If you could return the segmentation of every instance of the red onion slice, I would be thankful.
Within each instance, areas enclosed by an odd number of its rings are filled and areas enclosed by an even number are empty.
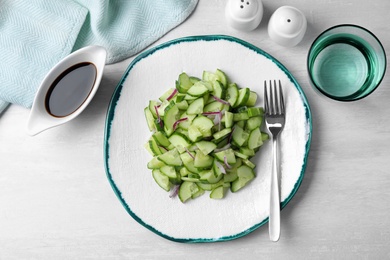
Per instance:
[[[179,123],[185,121],[189,119],[186,117],[181,119],[180,119],[176,121],[173,125],[173,130],[175,131]]]
[[[212,98],[218,102],[228,105],[230,105],[230,103],[217,97],[213,95],[212,94]]]
[[[178,91],[179,90],[175,89],[173,91],[167,99],[167,101],[171,101],[169,100],[171,99],[175,96]]]

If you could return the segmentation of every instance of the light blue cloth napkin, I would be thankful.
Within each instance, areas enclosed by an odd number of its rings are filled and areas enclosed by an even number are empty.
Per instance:
[[[8,103],[18,104],[27,108],[31,107],[37,89],[48,71],[59,61],[72,52],[87,45],[99,45],[105,47],[108,53],[107,63],[113,63],[129,57],[139,52],[181,23],[190,15],[195,8],[198,0],[40,0],[0,0],[0,113],[4,110]]]

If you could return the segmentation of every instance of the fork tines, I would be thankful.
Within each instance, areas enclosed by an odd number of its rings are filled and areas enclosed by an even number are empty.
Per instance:
[[[268,96],[268,92],[267,81],[264,81],[264,105],[265,113],[269,115],[283,115],[285,112],[284,102],[281,82],[279,79],[279,86],[277,89],[277,85],[276,80],[273,80],[273,85],[271,79],[269,82],[269,98]]]

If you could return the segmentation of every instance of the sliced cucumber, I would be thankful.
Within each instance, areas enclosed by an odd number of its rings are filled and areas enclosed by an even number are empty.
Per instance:
[[[189,115],[194,115],[201,114],[203,112],[204,104],[204,98],[202,97],[195,99],[189,106],[186,113]]]
[[[163,102],[165,100],[173,94],[174,94],[175,89],[173,88],[171,88],[165,92],[159,99],[159,100]]]
[[[233,125],[233,113],[228,111],[225,111],[224,118],[225,122],[224,120],[225,126],[227,128],[231,128]]]
[[[239,91],[237,85],[234,83],[230,84],[229,85],[227,88],[226,99],[232,107],[236,107],[236,105],[239,95]]]
[[[189,126],[188,130],[188,134],[189,138],[192,142],[196,142],[202,140],[203,136],[202,132],[200,132],[200,131],[197,127],[197,126],[193,125],[193,124]]]
[[[249,136],[248,144],[248,148],[251,149],[255,149],[259,147],[263,144],[263,141],[261,136],[261,132],[259,128],[254,128],[256,129],[252,130]]]
[[[152,175],[154,179],[159,186],[166,191],[170,191],[172,185],[169,180],[168,176],[164,175],[160,170],[156,169],[155,169],[153,170],[152,171]]]
[[[199,183],[196,183],[199,189],[198,191],[193,194],[192,194],[191,198],[194,199],[201,196],[205,193],[205,190],[201,188],[198,184]]]
[[[213,169],[209,170],[206,170],[201,172],[200,175],[200,179],[201,183],[202,181],[207,183],[214,184],[218,182],[223,178],[223,174],[220,174],[216,175]]]
[[[213,157],[207,154],[206,156],[202,151],[198,150],[197,149],[194,161],[194,166],[197,168],[206,169],[211,167],[213,162]]]
[[[219,81],[217,80],[213,82],[213,89],[212,94],[216,97],[222,99],[224,99],[226,94],[226,90],[225,86]]]
[[[194,84],[190,77],[184,72],[180,74],[177,81],[176,82],[176,89],[181,93],[187,93],[188,89]]]
[[[154,124],[155,119],[152,113],[151,112],[147,106],[144,110],[144,112],[147,124],[150,131],[155,131],[156,129],[155,122]]]
[[[216,183],[213,184],[202,182],[197,183],[198,186],[204,190],[210,191],[214,189],[219,186],[222,186],[224,183],[224,181],[221,177],[221,180]]]
[[[194,119],[192,125],[196,127],[197,127],[202,134],[203,137],[208,137],[212,135],[212,134],[211,130],[214,125],[214,122],[210,119],[204,116],[200,115]]]
[[[222,185],[222,186],[217,187],[211,191],[210,196],[210,198],[215,199],[220,199],[224,198],[230,186],[226,187]]]
[[[237,101],[234,106],[235,107],[245,106],[249,98],[250,94],[250,89],[248,88],[243,88],[238,91],[239,93]]]
[[[157,157],[153,157],[148,163],[147,165],[148,169],[159,169],[164,166],[165,166],[165,163],[160,160],[157,159]]]
[[[181,182],[181,178],[179,174],[176,170],[175,167],[167,165],[165,165],[160,168],[161,173],[162,173],[168,177],[170,182],[173,184],[180,184]]]
[[[237,173],[238,177],[235,181],[232,182],[231,189],[232,192],[236,192],[241,189],[245,186],[252,180],[256,177],[255,176],[253,169],[246,165],[242,165],[237,169]]]
[[[179,152],[183,152],[186,150],[183,148],[189,148],[187,147],[191,146],[191,142],[188,138],[188,137],[181,133],[175,132],[169,137],[169,141],[174,147],[178,149]]]
[[[216,74],[209,71],[203,71],[202,78],[202,80],[210,82],[213,82],[219,79],[217,75],[214,75]]]
[[[195,144],[203,154],[207,155],[213,151],[218,146],[214,143],[209,141],[205,141],[204,140],[200,141],[195,143]]]
[[[256,117],[252,117],[247,120],[247,122],[246,126],[247,130],[251,131],[257,128],[261,128],[260,127],[262,123],[262,117],[258,117],[258,116]]]
[[[251,107],[247,109],[248,116],[251,117],[258,116],[262,116],[264,115],[264,111],[263,108],[257,107]]]
[[[217,159],[222,162],[225,162],[225,157],[228,164],[235,164],[236,162],[236,157],[234,153],[233,149],[229,148],[229,149],[224,150],[216,153],[214,154]]]
[[[218,143],[223,139],[227,137],[231,133],[232,129],[230,128],[226,128],[222,130],[218,132],[216,132],[213,136],[214,138],[213,142]]]
[[[203,112],[215,112],[222,111],[224,108],[224,104],[220,102],[214,101],[212,102],[207,104],[204,108]]]
[[[190,199],[195,194],[198,192],[199,192],[199,188],[196,183],[192,182],[184,181],[180,186],[179,192],[178,194],[179,198],[183,203]]]
[[[183,163],[177,149],[174,149],[158,156],[158,159],[165,163],[166,164],[172,166],[181,166]]]
[[[159,132],[155,132],[152,136],[153,138],[157,143],[158,144],[164,147],[168,147],[171,143],[170,142],[166,136],[162,131],[157,131]]]
[[[187,120],[181,122],[178,126],[180,128],[186,130],[188,130],[189,126],[191,125],[193,120],[196,116],[197,115],[188,115],[185,111],[180,117],[180,119],[187,118]]]
[[[218,78],[218,80],[222,83],[224,87],[227,87],[228,83],[228,78],[226,74],[222,70],[218,69],[217,69],[215,73],[215,74]]]
[[[156,100],[151,100],[144,110],[145,118],[152,134],[144,146],[153,157],[146,165],[152,172],[153,178],[160,187],[168,192],[175,185],[180,185],[178,194],[181,201],[185,202],[203,195],[206,191],[210,191],[210,199],[221,199],[225,197],[228,189],[235,193],[251,181],[255,176],[253,169],[257,166],[249,160],[258,151],[262,143],[270,137],[260,130],[264,112],[262,108],[255,107],[258,97],[256,93],[247,88],[240,88],[234,83],[230,83],[226,74],[218,68],[215,72],[204,71],[201,80],[184,72],[180,74],[175,82],[176,89],[171,88]],[[214,113],[220,110],[221,114]]]
[[[246,103],[246,106],[251,107],[253,107],[256,103],[257,99],[257,95],[256,92],[250,91],[250,93],[248,99]]]
[[[200,81],[196,83],[187,91],[187,95],[188,94],[195,97],[202,97],[207,93],[209,92],[208,88],[203,84],[202,85],[201,81]]]
[[[169,105],[165,108],[164,119],[164,130],[167,135],[168,136],[169,136],[173,133],[174,129],[174,124],[179,118],[179,110],[176,104],[172,101],[171,101]]]
[[[148,150],[152,155],[153,156],[157,156],[162,154],[163,153],[159,147],[156,142],[153,138],[150,138],[146,145]]]
[[[244,145],[244,143],[248,140],[249,136],[249,134],[243,130],[240,126],[236,125],[233,132],[232,137],[233,140],[236,145],[240,147]]]

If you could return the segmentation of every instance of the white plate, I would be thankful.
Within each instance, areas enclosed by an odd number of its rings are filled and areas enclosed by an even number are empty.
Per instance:
[[[281,190],[282,208],[293,197],[300,185],[304,173],[311,140],[311,116],[310,109],[302,89],[284,66],[268,54],[256,47],[236,38],[225,36],[214,35],[189,37],[174,40],[151,49],[141,54],[131,63],[114,93],[108,110],[105,133],[105,165],[108,178],[115,192],[125,208],[134,219],[144,226],[162,237],[179,242],[206,242],[230,240],[246,235],[268,221],[269,203],[269,178],[271,170],[271,142],[265,143],[252,161],[256,163],[257,176],[248,186],[236,193],[229,193],[223,200],[211,200],[207,194],[183,204],[178,198],[172,198],[156,184],[146,166],[152,156],[143,148],[150,135],[142,110],[148,105],[148,100],[157,99],[168,89],[175,86],[175,81],[180,73],[184,71],[191,75],[201,77],[203,70],[214,71],[218,68],[226,72],[231,81],[236,83],[241,87],[248,87],[259,94],[258,105],[262,106],[263,86],[265,80],[280,79],[283,85],[287,112],[286,124],[281,136]]]

